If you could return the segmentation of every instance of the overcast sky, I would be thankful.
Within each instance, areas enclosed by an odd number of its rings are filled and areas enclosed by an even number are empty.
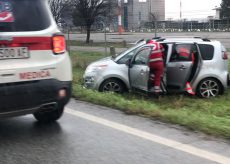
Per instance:
[[[207,18],[207,16],[213,16],[215,15],[215,11],[211,9],[214,9],[216,5],[217,6],[219,7],[222,0],[181,0],[182,4],[182,17],[183,19],[186,18],[190,19],[195,18]],[[180,0],[165,0],[166,6],[166,20],[170,18],[175,19],[179,19],[180,17]]]

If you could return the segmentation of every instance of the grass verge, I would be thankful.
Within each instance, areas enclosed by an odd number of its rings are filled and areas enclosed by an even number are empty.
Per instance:
[[[92,61],[102,57],[103,55],[99,53],[85,52],[71,52],[71,56],[73,63],[73,72],[74,76],[73,89],[73,96],[77,99],[90,102],[101,105],[118,109],[123,111],[128,114],[132,114],[141,115],[147,117],[164,121],[184,126],[188,128],[196,131],[200,131],[216,136],[220,136],[230,140],[230,95],[227,91],[223,96],[211,99],[200,99],[196,97],[190,97],[182,95],[172,95],[166,96],[159,100],[155,100],[146,96],[129,93],[122,95],[111,93],[102,93],[95,91],[82,88],[82,76],[85,69],[88,64]]]

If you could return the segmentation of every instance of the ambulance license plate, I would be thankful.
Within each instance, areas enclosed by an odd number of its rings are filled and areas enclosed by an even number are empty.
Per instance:
[[[29,58],[29,52],[27,47],[9,47],[5,48],[4,46],[4,48],[0,47],[0,59],[14,59]]]

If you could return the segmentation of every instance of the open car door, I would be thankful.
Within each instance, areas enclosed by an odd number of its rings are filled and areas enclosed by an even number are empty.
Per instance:
[[[167,64],[167,87],[169,90],[184,91],[186,82],[187,82],[191,74],[192,69],[194,60],[192,56],[192,49],[194,46],[194,44],[190,44],[184,43],[183,44],[179,43],[177,45],[177,43],[171,46],[171,55],[169,56],[169,60]],[[185,50],[186,48],[188,54],[181,54],[181,49]]]
[[[137,52],[132,59],[131,62],[129,69],[129,79],[131,88],[143,91],[148,91],[149,71],[150,73],[149,64],[148,66],[149,60],[149,56],[151,52],[151,47],[146,45],[139,50]]]

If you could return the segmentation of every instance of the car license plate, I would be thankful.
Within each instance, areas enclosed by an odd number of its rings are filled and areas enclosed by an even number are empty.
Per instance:
[[[0,46],[0,59],[14,59],[29,58],[29,54],[28,49],[27,47],[10,47],[4,48],[6,47],[2,48]]]

